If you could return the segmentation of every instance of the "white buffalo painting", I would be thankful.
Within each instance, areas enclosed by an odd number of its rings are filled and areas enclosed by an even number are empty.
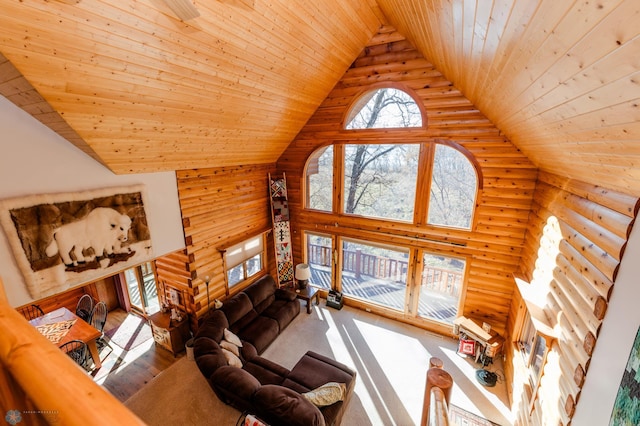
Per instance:
[[[144,206],[144,187],[140,185],[132,187],[113,188],[76,193],[38,195],[0,201],[0,219],[30,294],[35,300],[116,272],[151,259],[152,255],[151,239]]]

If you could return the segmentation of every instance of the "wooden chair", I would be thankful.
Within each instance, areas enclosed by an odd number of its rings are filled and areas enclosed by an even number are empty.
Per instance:
[[[91,317],[92,325],[103,334],[97,339],[97,343],[99,347],[103,347],[109,344],[104,340],[104,328],[106,321],[108,313],[107,307],[105,302],[98,302],[95,306],[92,312]]]
[[[91,296],[85,293],[79,300],[76,307],[76,315],[85,321],[90,324],[91,322],[91,317],[93,310],[93,300]]]
[[[24,317],[28,320],[32,320],[33,319],[44,315],[44,313],[40,307],[37,305],[33,304],[20,308],[19,310]]]
[[[64,352],[77,364],[85,370],[89,370],[90,361],[89,360],[90,358],[87,344],[82,341],[78,340],[72,340],[60,346],[60,349]]]

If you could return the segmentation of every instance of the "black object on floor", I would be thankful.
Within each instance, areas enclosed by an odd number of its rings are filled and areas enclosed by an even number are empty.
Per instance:
[[[497,376],[495,373],[482,369],[480,369],[476,371],[476,377],[479,382],[483,385],[488,387],[492,387],[496,385],[497,380]]]

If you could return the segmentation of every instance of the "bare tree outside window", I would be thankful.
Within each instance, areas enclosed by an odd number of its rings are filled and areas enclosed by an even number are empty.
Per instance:
[[[312,154],[307,163],[306,175],[307,179],[307,207],[316,210],[332,212],[333,187],[333,146],[329,146],[320,149]]]
[[[403,145],[349,145],[345,146],[344,212],[371,217],[377,217],[412,222],[414,209],[419,149],[419,144],[405,144]]]
[[[422,126],[422,116],[419,108],[414,99],[406,93],[400,90],[392,88],[384,88],[369,92],[360,98],[353,107],[350,115],[347,120],[346,129],[400,128],[414,127],[418,127]]]
[[[417,162],[419,147],[415,145],[348,145],[345,150],[345,197],[344,212],[407,221],[412,221],[415,196],[415,183],[417,175]],[[384,88],[370,92],[362,97],[352,110],[352,115],[348,120],[347,129],[360,129],[410,127],[418,127],[422,125],[422,115],[413,98],[403,91],[391,88]]]
[[[459,151],[446,145],[438,144],[436,148],[432,174],[430,197],[428,212],[428,224],[466,228],[471,227],[477,189],[477,176],[474,168],[470,161]]]

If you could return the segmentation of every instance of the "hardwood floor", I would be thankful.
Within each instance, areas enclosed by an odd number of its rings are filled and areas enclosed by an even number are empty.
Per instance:
[[[91,373],[95,382],[99,384],[121,401],[125,401],[160,373],[186,354],[183,352],[174,357],[172,353],[156,345],[152,337],[137,346],[127,351],[112,342],[100,351],[100,355],[103,367]],[[120,326],[131,315],[137,315],[132,313],[128,313],[121,309],[116,309],[108,313],[107,322],[104,328],[105,332]]]

